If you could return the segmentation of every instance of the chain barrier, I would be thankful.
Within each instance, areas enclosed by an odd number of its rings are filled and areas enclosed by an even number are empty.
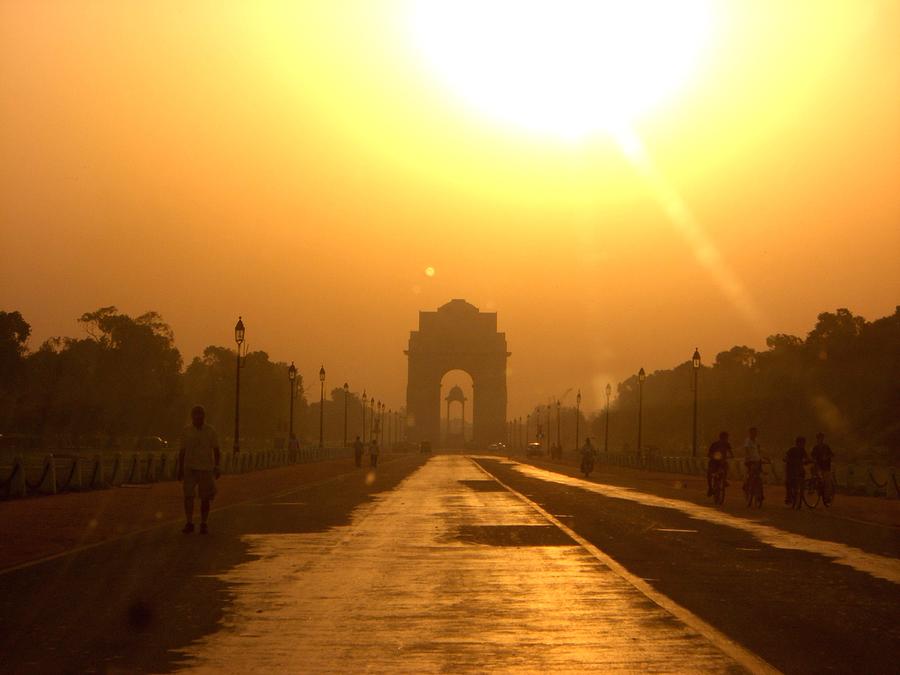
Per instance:
[[[11,471],[10,475],[4,480],[0,482],[0,489],[11,489],[11,485],[13,480],[17,474],[20,468],[20,462],[17,460],[14,464]]]
[[[43,472],[39,480],[35,483],[28,481],[26,475],[26,486],[29,491],[33,492],[37,492],[46,479],[49,473],[50,469],[50,462],[53,460],[45,460],[43,467]]]
[[[878,490],[886,490],[888,483],[887,479],[885,479],[884,483],[879,483],[876,479],[874,475],[871,467],[868,467],[867,470],[868,477]]]
[[[67,478],[65,482],[61,484],[58,484],[58,490],[63,491],[67,490],[71,484],[76,472],[78,465],[78,457],[74,458]]]

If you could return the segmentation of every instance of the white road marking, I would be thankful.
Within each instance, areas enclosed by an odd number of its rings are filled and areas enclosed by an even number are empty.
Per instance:
[[[838,564],[844,565],[877,578],[900,584],[900,560],[868,552],[842,543],[816,539],[785,531],[772,526],[732,515],[720,510],[677,499],[662,497],[641,491],[580,479],[509,460],[502,460],[524,475],[543,480],[585,489],[609,497],[627,500],[645,505],[678,510],[695,519],[744,531],[750,534],[759,541],[773,547],[788,550],[798,550],[822,555]]]
[[[482,471],[491,476],[512,493],[562,530],[600,561],[642,593],[653,602],[702,635],[722,651],[751,672],[758,673],[776,674],[780,672],[763,659],[735,642],[691,612],[652,587],[643,579],[633,574],[608,555],[560,521],[537,504],[501,481],[479,464],[475,463]]]

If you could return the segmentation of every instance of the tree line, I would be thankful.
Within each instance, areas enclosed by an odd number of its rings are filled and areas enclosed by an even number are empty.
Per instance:
[[[717,353],[711,365],[702,364],[697,374],[698,453],[703,455],[720,430],[730,431],[733,446],[742,443],[749,426],[758,426],[764,453],[779,457],[799,434],[811,438],[821,430],[846,459],[865,458],[893,463],[900,460],[900,306],[893,314],[870,322],[844,308],[819,314],[814,328],[804,337],[778,333],[766,339],[766,349],[759,351],[744,345]],[[642,448],[667,453],[690,454],[692,447],[694,391],[694,367],[689,359],[673,368],[648,373],[642,387]],[[640,385],[637,373],[617,385],[617,394],[609,409],[609,450],[636,452]],[[586,421],[595,445],[603,450],[606,430],[606,409],[599,410]],[[575,408],[563,406],[561,424],[563,448],[574,448]],[[531,418],[538,414],[547,433],[547,404],[534,407]],[[550,406],[552,441],[556,440],[556,402]],[[585,421],[582,417],[580,438],[583,444]],[[530,440],[534,440],[535,429],[533,420]]]
[[[19,311],[0,311],[0,435],[44,446],[120,447],[124,449],[138,437],[153,436],[176,439],[193,404],[201,404],[207,409],[207,418],[230,443],[234,429],[237,352],[232,348],[210,345],[186,366],[175,344],[172,328],[154,311],[133,318],[111,306],[82,314],[78,321],[85,333],[81,338],[53,337],[32,351],[27,348],[32,329]],[[290,414],[290,386],[287,363],[272,360],[265,351],[253,351],[241,356],[240,434],[242,447],[271,447],[273,437],[287,437]],[[299,439],[318,443],[320,397],[317,385],[312,402],[306,399],[302,375],[296,374],[293,426]],[[324,411],[326,444],[343,442],[345,400],[343,387],[328,390]],[[360,395],[350,390],[346,403],[348,433],[351,441],[362,428],[362,401]]]

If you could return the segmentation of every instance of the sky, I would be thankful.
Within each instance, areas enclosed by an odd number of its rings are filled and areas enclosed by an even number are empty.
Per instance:
[[[893,312],[900,299],[900,55],[896,45],[900,2],[716,2],[701,26],[693,16],[653,22],[651,10],[630,27],[619,53],[601,50],[595,70],[626,82],[624,90],[600,86],[576,63],[566,66],[566,22],[556,26],[564,39],[509,41],[525,24],[516,3],[506,3],[492,24],[463,2],[456,24],[443,15],[424,33],[414,17],[437,9],[405,0],[260,3],[0,0],[0,309],[21,311],[32,327],[31,349],[53,335],[79,335],[78,315],[108,304],[134,316],[153,309],[171,324],[186,362],[210,344],[232,345],[234,322],[242,315],[250,348],[296,364],[310,383],[323,363],[331,383],[373,393],[394,408],[405,402],[407,340],[419,314],[459,297],[497,316],[509,344],[509,416],[523,415],[533,404],[581,388],[588,411],[603,404],[602,390],[644,367],[649,372],[683,363],[698,346],[706,364],[736,343],[762,349],[769,333],[808,333],[818,313],[845,306],[871,320]],[[548,100],[583,122],[608,109],[617,113],[587,132],[551,105],[565,133],[531,124]],[[527,59],[529,71],[490,80],[522,44],[541,45],[548,58]],[[632,110],[624,104],[633,83],[659,95]],[[685,52],[690,66],[672,82],[653,81]],[[603,90],[599,103],[583,93]]]

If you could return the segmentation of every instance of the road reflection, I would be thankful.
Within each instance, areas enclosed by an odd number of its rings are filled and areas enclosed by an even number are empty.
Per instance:
[[[187,668],[198,671],[274,669],[296,672],[483,672],[488,671],[741,672],[740,668],[711,643],[652,602],[580,547],[560,537],[537,512],[508,492],[489,489],[480,470],[463,456],[436,456],[396,488],[355,511],[351,525],[316,534],[253,535],[246,538],[257,558],[224,575],[234,599],[219,630],[187,650]]]

